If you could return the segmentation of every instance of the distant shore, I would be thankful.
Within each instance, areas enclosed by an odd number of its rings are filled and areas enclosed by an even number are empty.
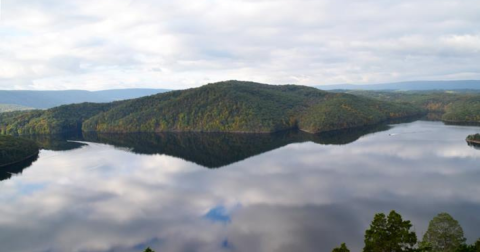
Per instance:
[[[39,155],[39,151],[37,151],[37,152],[33,154],[23,158],[23,159],[11,162],[7,164],[0,164],[0,168],[3,168],[14,165],[30,160],[35,158]]]
[[[35,158],[39,153],[39,148],[37,144],[33,141],[26,139],[9,136],[0,136],[0,168],[4,168],[10,166]]]

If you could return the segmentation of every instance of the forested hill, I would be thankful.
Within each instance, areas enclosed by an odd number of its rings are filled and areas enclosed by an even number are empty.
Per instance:
[[[105,102],[110,102],[135,98],[156,94],[168,91],[169,90],[157,89],[116,89],[112,90],[95,91],[75,90],[53,91],[27,91],[5,90],[0,90],[0,104],[10,104],[12,109],[14,105],[25,107],[39,109],[47,109],[62,105],[77,103],[90,102],[100,103]]]
[[[467,123],[480,124],[480,93],[471,93],[439,91],[425,91],[421,92],[417,91],[406,92],[398,91],[346,91],[351,94],[370,98],[404,104],[407,103],[425,110],[430,113],[437,114],[436,118],[431,118],[433,119],[440,120],[451,123]]]
[[[423,112],[410,105],[391,103],[348,94],[330,93],[310,87],[291,85],[276,86],[250,82],[228,81],[206,85],[198,88],[169,92],[136,99],[104,104],[95,104],[89,103],[63,106],[44,111],[32,111],[0,114],[0,133],[5,134],[51,134],[69,130],[79,130],[97,132],[157,132],[178,131],[229,132],[263,133],[280,131],[295,128],[312,133],[343,129],[375,124],[389,119],[413,116]]]

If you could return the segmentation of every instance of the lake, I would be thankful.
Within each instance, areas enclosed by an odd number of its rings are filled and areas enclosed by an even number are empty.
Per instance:
[[[356,130],[318,135],[311,135],[299,132],[286,132],[270,135],[225,134],[152,134],[61,136],[35,138],[43,147],[38,159],[29,167],[23,167],[16,175],[4,174],[0,183],[0,235],[1,251],[31,252],[143,251],[148,245],[157,251],[238,251],[255,252],[328,251],[345,241],[352,251],[362,250],[364,233],[376,213],[395,210],[412,222],[420,239],[431,220],[439,212],[448,212],[460,222],[470,243],[480,237],[480,150],[467,145],[465,139],[467,135],[480,132],[480,127],[466,126],[449,126],[439,122],[416,121],[388,126],[384,125]]]

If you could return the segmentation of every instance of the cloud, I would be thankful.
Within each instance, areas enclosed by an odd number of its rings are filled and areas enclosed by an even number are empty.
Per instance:
[[[264,0],[258,1],[241,0],[165,1],[106,0],[101,2],[90,0],[66,0],[26,1],[3,0],[0,28],[0,89],[101,89],[131,87],[150,87],[179,89],[227,79],[238,79],[274,83],[295,83],[309,85],[345,83],[369,83],[423,79],[434,80],[439,79],[480,78],[478,63],[480,59],[480,32],[478,28],[480,4],[475,0],[405,1],[394,2],[381,0],[359,1]]]

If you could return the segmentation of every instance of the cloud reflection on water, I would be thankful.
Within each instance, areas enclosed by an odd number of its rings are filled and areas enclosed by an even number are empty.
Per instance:
[[[417,122],[395,126],[390,130],[363,137],[351,144],[339,146],[310,143],[296,143],[237,162],[221,169],[211,170],[179,158],[159,154],[151,155],[140,155],[103,144],[93,143],[66,152],[42,151],[38,160],[21,175],[0,183],[0,241],[5,251],[140,251],[142,247],[150,246],[159,251],[327,251],[345,241],[353,251],[360,251],[364,232],[375,213],[394,209],[413,222],[418,235],[422,235],[430,219],[440,211],[450,212],[462,224],[469,239],[480,238],[480,171],[478,167],[480,152],[466,145],[464,138],[479,129],[474,127],[445,126],[434,122]]]

